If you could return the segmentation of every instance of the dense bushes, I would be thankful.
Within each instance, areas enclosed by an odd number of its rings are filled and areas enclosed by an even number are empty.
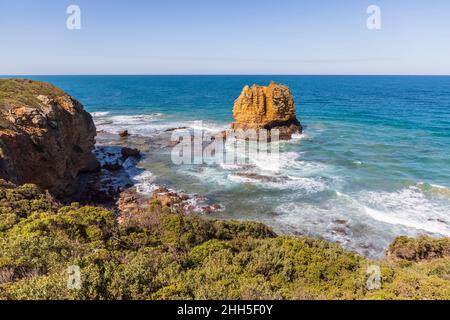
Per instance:
[[[34,186],[28,185],[17,188],[3,184],[0,190],[0,298],[7,299],[329,299],[397,299],[450,299],[450,260],[445,253],[445,242],[424,238],[420,239],[419,245],[411,239],[401,238],[391,246],[391,252],[398,252],[405,246],[422,252],[432,244],[432,254],[418,256],[430,259],[417,262],[399,257],[382,261],[373,261],[343,250],[337,245],[304,237],[279,237],[265,225],[251,222],[211,221],[192,215],[182,215],[154,202],[145,213],[126,219],[119,225],[115,216],[107,210],[93,207],[80,207],[76,204],[62,208],[47,194],[39,192]],[[366,291],[366,269],[369,264],[381,265],[383,285],[382,290]],[[81,288],[70,290],[67,285],[68,276],[67,268],[73,265],[79,266],[81,271]]]

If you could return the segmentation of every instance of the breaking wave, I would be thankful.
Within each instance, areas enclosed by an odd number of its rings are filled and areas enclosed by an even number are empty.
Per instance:
[[[450,236],[450,198],[443,197],[439,198],[439,191],[449,191],[444,187],[434,191],[435,193],[429,194],[428,191],[435,187],[427,186],[425,189],[420,185],[405,188],[395,192],[361,192],[358,197],[359,201],[364,205],[364,209],[367,215],[376,220],[390,224],[403,226],[431,233]]]

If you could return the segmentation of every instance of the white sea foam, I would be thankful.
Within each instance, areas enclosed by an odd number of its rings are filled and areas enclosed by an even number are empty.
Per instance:
[[[242,168],[243,167],[236,164],[229,164],[221,163],[220,165],[222,169],[227,170],[234,171],[238,170]]]
[[[295,133],[297,134],[293,134],[291,138],[291,141],[296,141],[301,140],[307,138],[307,135],[304,133]]]
[[[199,121],[188,121],[184,123],[184,126],[191,128],[191,129],[200,130],[210,133],[217,133],[225,130],[228,129],[228,125],[218,124],[213,122]]]
[[[318,236],[325,238],[331,241],[339,242],[348,246],[351,243],[352,231],[348,224],[350,218],[342,214],[337,209],[335,205],[333,209],[326,206],[324,208],[317,205],[305,203],[288,203],[290,202],[278,205],[275,210],[277,214],[275,220],[282,225],[287,227],[287,231],[291,230],[305,235]],[[336,221],[343,221],[337,224]],[[355,247],[350,248],[355,249]]]
[[[279,172],[283,165],[282,161],[281,156],[280,154],[259,154],[252,157],[249,159],[251,163],[258,167],[261,171]]]
[[[110,112],[92,112],[91,115],[94,118],[104,117],[110,114]]]
[[[296,133],[292,135],[290,140],[284,140],[280,141],[280,143],[285,144],[297,144],[303,140],[304,140],[310,137],[305,133]]]
[[[141,134],[154,133],[159,128],[153,128],[153,124],[161,120],[164,114],[156,113],[152,114],[130,115],[111,115],[105,112],[97,112],[94,117],[94,121],[98,129],[111,133],[116,133],[121,130],[127,130],[131,133],[136,134]]]
[[[148,195],[158,188],[154,183],[155,181],[155,177],[151,171],[140,168],[137,167],[138,161],[137,159],[131,157],[124,161],[122,165],[124,169],[127,173],[134,184],[137,192]]]
[[[280,166],[281,170],[285,170],[287,172],[291,175],[302,177],[322,176],[332,172],[332,167],[328,165],[319,162],[302,160],[302,154],[297,152],[280,152]]]
[[[448,187],[436,184],[430,184],[431,186],[436,188],[441,189],[450,190],[450,188],[448,188]]]
[[[147,171],[144,171],[138,175],[133,177],[133,179],[136,183],[135,182],[136,191],[143,194],[149,195],[153,193],[158,187],[158,186],[154,184],[155,178],[153,174],[149,171],[145,170]]]
[[[324,191],[327,187],[325,183],[317,179],[312,178],[292,177],[284,177],[272,178],[268,176],[260,176],[262,177],[247,175],[230,174],[226,177],[231,181],[237,183],[244,183],[257,185],[264,188],[272,189],[285,190],[290,189],[294,190],[298,193],[309,194],[316,193]]]
[[[276,173],[288,169],[300,169],[302,173],[313,173],[325,169],[325,166],[318,163],[302,161],[300,160],[301,154],[296,152],[277,152],[273,153],[267,152],[257,152],[253,150],[247,154],[237,153],[236,152],[243,149],[235,149],[233,145],[227,143],[226,148],[226,152],[230,158],[236,157],[239,164],[247,164],[255,166],[260,170],[264,172],[269,172]]]
[[[450,198],[450,188],[448,187],[436,184],[420,183],[416,184],[420,190],[421,189],[424,193],[428,192],[434,195],[435,196],[443,196],[449,198]]]
[[[234,172],[227,175],[227,179],[232,182],[237,183],[244,183],[257,185],[264,188],[283,190],[288,189],[292,189],[304,194],[310,194],[324,191],[327,187],[325,181],[321,178],[321,174],[328,168],[327,166],[316,162],[306,161],[301,161],[301,153],[295,152],[280,152],[279,154],[251,152],[246,155],[241,153],[233,154],[237,151],[232,144],[226,144],[226,151],[237,157],[239,163],[221,164],[222,169]],[[246,162],[241,160],[245,156],[249,156]]]
[[[169,129],[184,128],[181,130],[197,130],[209,133],[211,134],[220,132],[227,129],[225,125],[212,122],[198,121],[167,121],[164,114],[160,113],[131,115],[111,115],[108,113],[99,112],[95,114],[94,120],[98,128],[107,132],[116,133],[121,130],[127,130],[131,133],[146,136],[152,136],[155,134],[161,133]]]
[[[422,217],[418,217],[408,212],[403,212],[402,214],[391,212],[385,212],[380,210],[376,210],[365,206],[366,213],[374,219],[383,222],[390,224],[396,225],[400,225],[419,230],[423,230],[430,233],[439,234],[447,236],[450,236],[450,227],[441,223],[437,222],[432,222]]]
[[[450,202],[446,201],[439,202],[433,201],[427,197],[421,189],[415,186],[411,186],[395,192],[363,192],[359,194],[358,199],[364,205],[364,209],[367,214],[374,219],[390,224],[403,226],[441,235],[450,236]]]
[[[202,167],[200,170],[194,166],[195,167],[185,167],[181,166],[177,168],[177,172],[183,175],[186,175],[195,178],[204,183],[211,184],[211,187],[218,186],[216,187],[225,188],[233,186],[227,178],[227,173],[218,169],[218,167],[214,167],[210,166],[206,167]]]
[[[143,123],[152,122],[160,120],[163,115],[159,113],[155,113],[153,114],[129,115],[117,115],[109,117],[109,120],[113,121],[113,123],[117,125],[130,124],[130,125],[139,123]]]

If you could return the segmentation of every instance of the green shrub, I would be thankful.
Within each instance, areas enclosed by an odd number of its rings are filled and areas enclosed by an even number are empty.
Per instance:
[[[61,207],[47,194],[30,185],[18,187],[0,184],[0,299],[450,299],[450,257],[446,256],[448,239],[435,239],[424,237],[419,239],[399,238],[391,246],[389,260],[374,261],[344,250],[338,245],[305,237],[278,236],[268,227],[260,223],[216,220],[207,220],[197,216],[184,214],[155,202],[146,211],[123,220],[120,226],[114,214],[103,208],[71,206]],[[372,264],[380,265],[382,273],[382,288],[373,292],[366,289],[367,267]],[[75,290],[67,288],[67,267],[80,266],[81,276],[81,289]],[[409,255],[414,259],[403,259]]]

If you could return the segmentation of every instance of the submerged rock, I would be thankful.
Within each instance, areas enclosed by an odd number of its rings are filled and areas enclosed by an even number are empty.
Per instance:
[[[188,214],[195,212],[205,214],[210,214],[221,210],[224,208],[219,204],[209,205],[205,205],[205,198],[197,195],[192,196],[192,197],[185,193],[181,192],[177,192],[168,189],[164,187],[158,187],[153,193],[150,199],[150,203],[157,203],[163,207],[164,207],[179,213]]]
[[[5,79],[0,81],[0,177],[17,184],[32,183],[57,195],[72,193],[78,173],[97,170],[100,166],[93,153],[95,143],[96,129],[90,114],[86,112],[79,102],[61,90],[49,84],[35,81],[19,79]]]
[[[233,111],[235,122],[231,124],[233,130],[265,129],[266,130],[278,129],[280,132],[280,139],[285,140],[291,139],[292,135],[296,133],[301,133],[302,127],[296,116],[296,110],[293,95],[287,86],[282,85],[272,82],[266,87],[255,85],[251,87],[245,86],[241,94],[235,103]]]
[[[130,157],[135,158],[140,158],[141,154],[139,149],[133,148],[124,147],[121,149],[121,153],[122,157],[124,160]]]
[[[170,128],[166,130],[164,131],[166,132],[172,132],[180,130],[185,130],[189,129],[189,127],[183,126],[184,127]]]
[[[124,138],[129,136],[129,132],[127,130],[123,130],[118,133],[120,137]]]
[[[123,167],[120,163],[116,161],[117,162],[110,163],[108,162],[103,165],[102,168],[107,170],[110,171],[118,171],[122,169],[123,169]]]

